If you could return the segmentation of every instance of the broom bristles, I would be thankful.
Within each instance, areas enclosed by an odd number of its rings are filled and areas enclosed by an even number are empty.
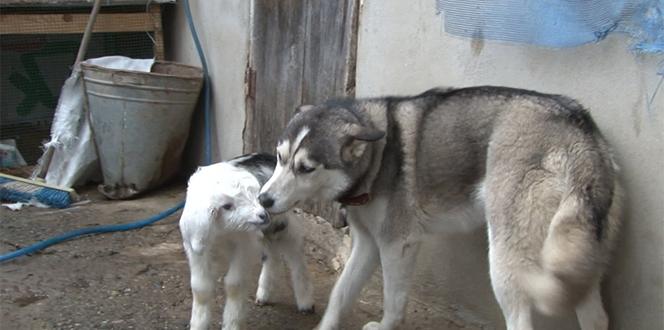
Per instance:
[[[0,200],[14,202],[30,203],[35,201],[50,207],[59,208],[66,208],[70,206],[73,201],[74,193],[72,189],[64,188],[60,189],[56,187],[46,186],[45,184],[7,175],[0,173]]]

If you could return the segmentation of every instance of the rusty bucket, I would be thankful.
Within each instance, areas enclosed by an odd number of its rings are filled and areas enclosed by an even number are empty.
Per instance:
[[[103,175],[103,182],[98,189],[107,197],[113,199],[126,199],[158,186],[171,178],[178,171],[183,150],[188,136],[191,119],[203,82],[203,74],[200,68],[169,62],[156,61],[149,72],[144,72],[110,69],[85,63],[81,64],[84,86],[95,143],[96,143]]]

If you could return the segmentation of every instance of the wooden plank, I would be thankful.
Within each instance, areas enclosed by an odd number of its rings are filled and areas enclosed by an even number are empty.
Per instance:
[[[303,83],[301,104],[316,104],[332,98],[349,97],[354,96],[355,60],[356,17],[359,1],[353,0],[324,1],[316,0],[308,0],[306,5],[307,33],[305,44],[305,59],[302,85]],[[310,212],[320,215],[332,223],[333,227],[340,227],[344,225],[338,216],[339,212],[339,203],[313,203],[304,207]]]
[[[164,42],[161,11],[161,6],[157,5],[151,5],[149,11],[150,17],[153,24],[154,50],[154,55],[156,59],[160,60],[164,60],[165,58]]]
[[[254,0],[253,34],[251,38],[250,54],[246,74],[246,118],[244,134],[244,152],[260,151],[273,153],[278,138],[297,106],[306,103],[318,103],[333,97],[354,96],[355,56],[359,0],[324,1],[320,0],[298,0],[276,1]],[[321,215],[338,226],[338,206],[330,203],[304,205],[308,211]]]
[[[31,8],[48,7],[92,7],[92,1],[88,0],[0,0],[0,6],[5,7]],[[107,0],[102,3],[103,7],[136,5],[141,6],[145,6],[147,0]],[[153,3],[156,4],[175,3],[177,0],[149,0]]]
[[[77,13],[60,13],[58,14],[0,14],[0,34],[43,34],[82,33],[85,29],[88,20],[89,14]],[[154,31],[155,29],[151,13],[141,12],[135,13],[100,13],[96,20],[93,32],[121,32]]]
[[[255,76],[253,84],[250,89],[255,91],[252,108],[247,109],[247,119],[244,132],[244,150],[253,152],[257,151],[274,153],[274,149],[278,138],[290,118],[293,111],[301,102],[305,28],[304,5],[304,0],[259,1],[255,2],[249,66],[249,76]]]
[[[302,103],[309,104],[319,103],[331,98],[354,96],[354,68],[355,54],[356,18],[358,1],[353,0],[325,1],[307,0],[306,15],[308,20],[305,48],[305,60],[303,78],[303,88]]]

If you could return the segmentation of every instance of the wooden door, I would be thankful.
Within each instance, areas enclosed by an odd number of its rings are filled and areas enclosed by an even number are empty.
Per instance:
[[[244,152],[273,152],[278,138],[297,106],[304,104],[315,104],[334,97],[354,96],[355,76],[355,61],[359,0],[253,0],[252,35],[246,77],[246,94],[247,104],[244,134]],[[336,205],[308,205],[305,209],[331,220],[336,219]]]

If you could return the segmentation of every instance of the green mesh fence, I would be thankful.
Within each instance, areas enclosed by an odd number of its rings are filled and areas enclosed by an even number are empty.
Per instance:
[[[3,34],[0,38],[0,139],[15,139],[19,150],[28,164],[34,164],[42,154],[41,144],[49,139],[51,124],[61,88],[65,80],[70,74],[83,34],[45,34]],[[153,36],[147,32],[124,32],[120,33],[93,33],[87,52],[86,58],[116,55],[121,55],[136,58],[150,58],[154,56],[153,45]]]

